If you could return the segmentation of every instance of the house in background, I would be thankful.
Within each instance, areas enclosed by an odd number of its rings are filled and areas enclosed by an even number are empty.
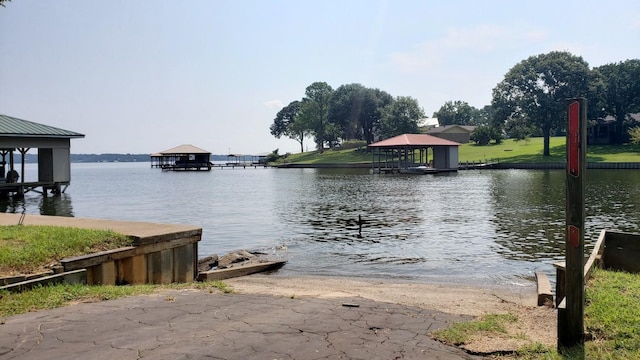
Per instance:
[[[429,130],[438,126],[439,124],[438,118],[433,117],[431,118],[424,118],[420,119],[417,121],[419,130],[419,133],[424,134],[426,134]]]
[[[470,142],[471,133],[475,130],[476,126],[456,125],[448,125],[446,126],[440,126],[429,129],[426,133],[430,135],[462,144]]]
[[[616,143],[616,132],[618,124],[615,117],[608,115],[606,117],[591,121],[588,130],[587,141],[589,145],[606,145]],[[625,120],[625,124],[621,125],[624,127],[621,133],[622,139],[621,143],[625,143],[629,142],[630,138],[628,133],[629,129],[640,125],[640,113],[635,113],[631,114],[628,114]]]

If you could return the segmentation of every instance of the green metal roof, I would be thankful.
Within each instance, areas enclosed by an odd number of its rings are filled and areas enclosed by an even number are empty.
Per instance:
[[[43,137],[66,138],[82,138],[86,135],[75,132],[54,127],[37,123],[0,114],[0,137]]]

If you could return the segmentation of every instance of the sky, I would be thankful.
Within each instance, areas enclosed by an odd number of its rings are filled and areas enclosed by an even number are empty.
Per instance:
[[[13,0],[0,9],[0,114],[11,116],[85,134],[85,138],[72,140],[70,152],[80,154],[125,153],[145,154],[166,150],[182,144],[191,144],[217,154],[260,154],[278,149],[280,154],[301,152],[300,145],[292,139],[272,137],[269,128],[280,108],[304,97],[306,87],[319,80],[333,87],[354,83],[386,91],[393,96],[409,96],[416,99],[429,117],[446,102],[460,100],[480,108],[491,103],[492,90],[512,67],[531,56],[556,51],[568,51],[583,58],[591,67],[640,58],[640,2],[636,0],[580,1],[441,0],[327,0],[313,1],[291,0],[190,0],[180,1],[158,0],[59,0],[53,1]],[[308,140],[303,150],[313,150],[313,142]]]

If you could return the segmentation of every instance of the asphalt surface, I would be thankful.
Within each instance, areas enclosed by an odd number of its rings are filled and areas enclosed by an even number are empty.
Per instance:
[[[226,294],[192,289],[165,291],[151,295],[137,296],[101,302],[76,304],[61,308],[24,314],[2,319],[0,326],[0,359],[281,359],[477,359],[457,348],[447,346],[431,339],[427,332],[466,318],[435,311],[354,297],[345,298],[287,297],[250,294]]]

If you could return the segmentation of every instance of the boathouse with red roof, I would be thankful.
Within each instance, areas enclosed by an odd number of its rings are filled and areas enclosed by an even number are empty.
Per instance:
[[[373,171],[379,173],[430,173],[458,171],[458,153],[459,143],[449,140],[425,134],[403,134],[368,145],[372,152],[372,161]],[[429,159],[429,149],[432,150],[432,158]]]

